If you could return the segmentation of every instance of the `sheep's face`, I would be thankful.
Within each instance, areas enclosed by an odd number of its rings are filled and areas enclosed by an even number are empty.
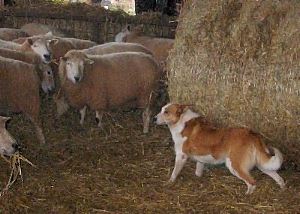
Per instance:
[[[82,80],[84,73],[84,68],[86,64],[93,64],[94,62],[93,60],[89,59],[86,55],[82,53],[76,52],[76,54],[69,54],[69,56],[62,57],[62,59],[65,63],[65,70],[67,79],[68,79],[75,84],[80,82]]]
[[[118,33],[115,37],[115,42],[126,42],[124,41],[126,36],[129,34],[130,34],[130,27],[129,25],[127,26],[123,29],[122,30],[122,31]]]
[[[31,39],[27,39],[26,41],[30,46],[30,47],[33,51],[34,52],[39,55],[44,63],[50,63],[51,59],[51,53],[48,47],[49,47],[50,44],[54,44],[58,42],[58,40],[56,39],[50,39],[40,38],[34,41]]]
[[[41,85],[42,89],[45,93],[48,93],[55,89],[55,84],[54,75],[51,67],[47,64],[41,63],[39,66],[40,71],[42,75],[41,81]]]
[[[15,153],[18,148],[18,145],[16,141],[10,134],[6,129],[6,123],[10,118],[0,116],[0,154],[3,155],[11,156],[14,152]]]

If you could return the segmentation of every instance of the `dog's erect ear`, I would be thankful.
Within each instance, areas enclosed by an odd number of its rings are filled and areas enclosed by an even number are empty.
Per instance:
[[[188,110],[192,105],[188,104],[190,105],[185,104],[181,105],[183,104],[178,104],[178,107],[176,112],[178,116],[179,116]]]

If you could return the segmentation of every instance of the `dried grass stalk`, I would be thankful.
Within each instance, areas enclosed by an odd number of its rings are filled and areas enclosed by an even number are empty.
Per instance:
[[[11,156],[10,161],[8,161],[3,155],[2,158],[6,161],[9,163],[10,163],[11,169],[11,171],[9,179],[7,184],[0,194],[0,197],[4,195],[7,190],[14,184],[18,177],[19,175],[23,184],[23,179],[21,165],[21,160],[24,161],[33,167],[37,167],[18,152],[15,153],[15,154]]]

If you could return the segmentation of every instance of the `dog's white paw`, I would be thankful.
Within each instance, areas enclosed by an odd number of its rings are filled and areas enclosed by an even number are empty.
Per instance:
[[[249,185],[247,191],[246,190],[246,195],[248,195],[252,194],[256,187],[255,185]]]

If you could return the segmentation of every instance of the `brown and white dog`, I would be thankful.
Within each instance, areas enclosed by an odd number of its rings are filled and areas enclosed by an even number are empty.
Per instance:
[[[268,148],[263,142],[261,136],[245,128],[216,128],[207,122],[198,114],[194,112],[186,105],[175,104],[169,103],[163,107],[161,111],[156,117],[156,122],[158,125],[167,124],[171,132],[176,154],[175,166],[169,181],[174,182],[188,159],[191,158],[197,162],[195,174],[200,177],[203,172],[204,164],[219,164],[224,163],[231,173],[246,183],[248,188],[246,194],[251,194],[255,188],[255,180],[250,174],[250,170],[256,166],[264,173],[274,179],[281,188],[285,188],[285,183],[281,176],[276,172],[281,166],[283,159],[281,152],[277,149],[272,147]]]

